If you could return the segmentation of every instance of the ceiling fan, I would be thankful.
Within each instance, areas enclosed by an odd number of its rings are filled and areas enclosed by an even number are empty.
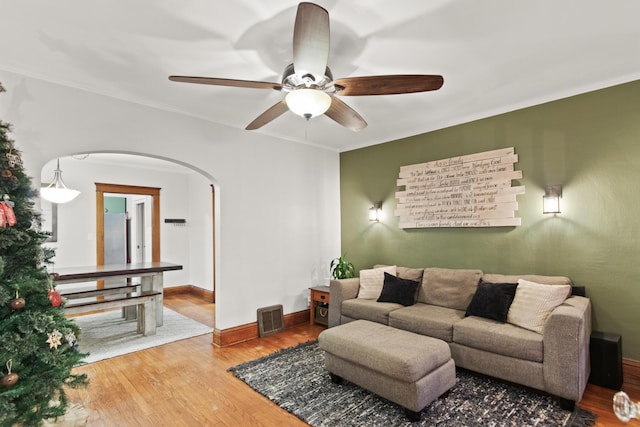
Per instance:
[[[281,83],[206,77],[169,76],[170,81],[223,86],[278,90],[286,93],[284,99],[269,108],[246,127],[247,130],[255,130],[267,124],[289,110],[307,119],[324,114],[341,125],[355,131],[363,130],[367,125],[366,121],[353,109],[336,96],[358,96],[400,94],[438,90],[443,84],[443,77],[439,75],[420,75],[416,74],[368,76],[340,78],[334,81],[331,71],[327,65],[329,52],[329,14],[325,9],[313,3],[303,2],[298,5],[293,36],[293,63],[286,66]]]

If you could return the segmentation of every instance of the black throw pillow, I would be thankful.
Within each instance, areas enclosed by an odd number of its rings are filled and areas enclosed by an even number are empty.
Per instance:
[[[473,297],[466,311],[465,316],[477,316],[494,320],[504,323],[507,319],[508,312],[516,293],[517,283],[495,283],[485,282],[481,280]]]
[[[420,284],[419,282],[407,279],[402,279],[385,272],[384,275],[384,281],[382,290],[377,302],[391,302],[401,304],[404,306],[409,306],[415,304],[417,296],[417,291]]]

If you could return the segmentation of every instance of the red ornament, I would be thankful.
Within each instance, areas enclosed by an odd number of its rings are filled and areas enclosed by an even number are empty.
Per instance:
[[[62,296],[53,288],[48,291],[48,297],[50,300],[53,306],[56,307],[60,306],[62,303]]]
[[[6,194],[4,194],[3,199],[0,203],[0,227],[5,228],[7,224],[10,226],[14,226],[17,222],[15,214],[13,209],[14,203],[9,201],[9,196]]]

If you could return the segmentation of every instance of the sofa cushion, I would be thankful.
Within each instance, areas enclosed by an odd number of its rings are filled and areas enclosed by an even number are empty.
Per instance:
[[[481,279],[477,289],[466,311],[465,316],[477,316],[498,321],[504,323],[507,319],[508,312],[515,295],[517,283],[494,283],[486,282]]]
[[[344,316],[354,319],[361,319],[376,322],[381,324],[388,325],[389,321],[389,313],[395,310],[404,307],[400,304],[384,302],[376,302],[375,300],[365,299],[357,299],[343,300],[341,314]]]
[[[418,298],[418,302],[440,306],[464,311],[466,310],[475,292],[482,274],[481,270],[450,269],[442,268],[425,268],[423,275],[422,285],[419,291]]]
[[[396,276],[403,279],[407,279],[416,281],[421,282],[422,280],[424,269],[422,268],[412,268],[408,267],[396,266]],[[381,268],[386,267],[389,265],[378,264],[373,266],[373,268]]]
[[[488,319],[477,317],[467,317],[453,326],[453,341],[458,344],[506,356],[537,362],[543,362],[543,346],[542,335],[507,323],[501,323]]]
[[[551,312],[558,306],[564,302],[571,292],[571,285],[549,285],[532,282],[522,279],[518,279],[518,285],[513,302],[509,310],[507,321],[510,323],[542,334],[545,321]]]
[[[422,268],[414,268],[402,267],[398,266],[396,270],[397,270],[397,277],[404,279],[412,280],[421,283],[423,277],[424,269]]]
[[[371,299],[376,300],[380,295],[384,281],[384,273],[386,272],[395,276],[396,274],[396,266],[385,267],[365,270],[360,270],[359,274],[360,280],[360,286],[357,298],[362,299]]]
[[[393,327],[443,340],[447,342],[451,342],[453,338],[453,325],[464,318],[464,311],[420,303],[417,303],[412,306],[399,308],[388,313],[388,324]]]
[[[526,274],[522,275],[510,275],[486,273],[482,278],[484,281],[496,283],[517,283],[519,279],[523,279],[532,282],[549,285],[572,285],[572,282],[570,278],[562,276],[550,276]]]
[[[409,306],[415,304],[419,282],[406,279],[402,279],[385,272],[384,275],[385,276],[382,290],[380,296],[377,300],[377,302],[388,302],[397,303],[405,306]]]

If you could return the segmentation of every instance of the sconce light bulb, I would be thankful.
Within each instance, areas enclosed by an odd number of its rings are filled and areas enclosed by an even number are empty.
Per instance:
[[[545,189],[545,193],[543,196],[543,214],[556,214],[560,213],[560,201],[562,193],[562,188],[559,184],[554,186],[547,186]]]
[[[379,222],[382,218],[382,202],[376,202],[369,210],[369,220]]]

